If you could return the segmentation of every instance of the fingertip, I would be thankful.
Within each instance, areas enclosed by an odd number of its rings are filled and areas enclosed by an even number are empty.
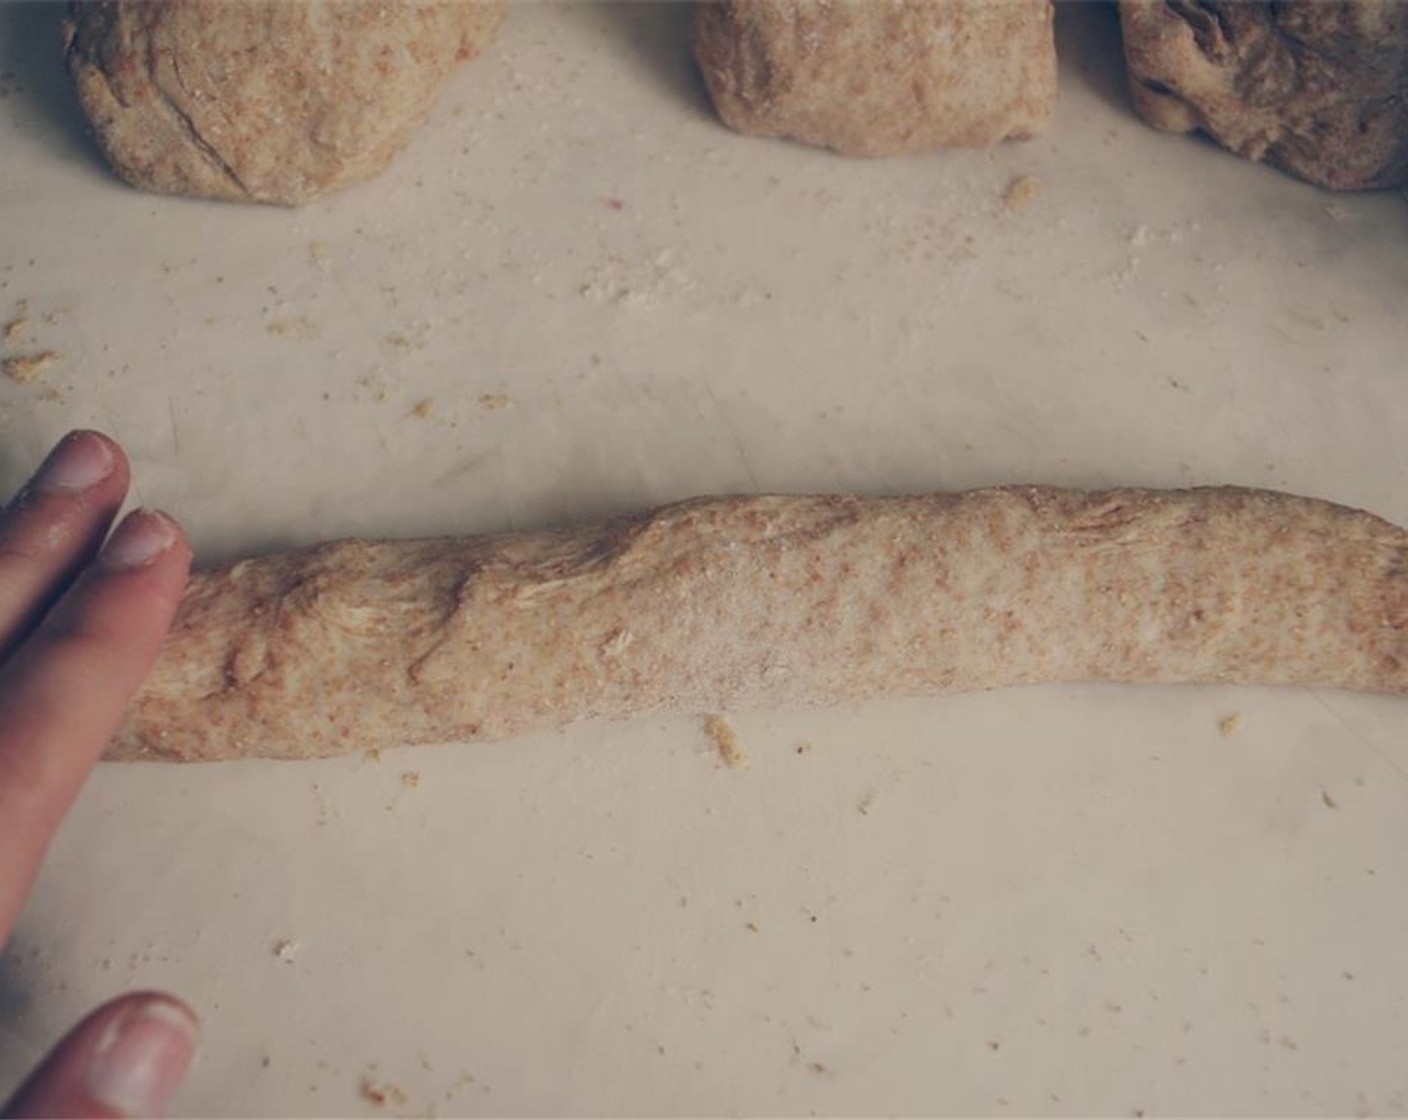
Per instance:
[[[130,1117],[163,1115],[194,1057],[199,1037],[198,1019],[185,1002],[161,992],[137,992],[118,997],[91,1013],[64,1037],[16,1095],[4,1115],[20,1117],[67,1116]]]
[[[110,999],[91,1014],[122,1011],[133,1014],[147,1014],[166,1023],[190,1040],[193,1049],[198,1041],[201,1027],[200,1017],[186,1001],[175,994],[157,989],[137,989]]]
[[[157,1116],[164,1113],[196,1051],[199,1027],[194,1013],[183,1002],[161,993],[139,993],[116,1001],[118,1009],[104,1026],[83,1063],[82,1088],[91,1101],[119,1116]]]
[[[186,547],[180,527],[169,515],[157,510],[141,508],[130,512],[121,522],[101,549],[98,559],[99,565],[109,571],[120,571],[147,567],[177,546]]]

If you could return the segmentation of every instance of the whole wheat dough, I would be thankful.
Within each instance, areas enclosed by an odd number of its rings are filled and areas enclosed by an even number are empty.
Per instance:
[[[1408,184],[1408,4],[1400,0],[1277,0],[1121,0],[1120,11],[1132,94],[1137,111],[1154,127],[1175,132],[1202,130],[1231,151],[1269,163],[1317,185],[1340,189],[1384,188]]]
[[[702,499],[575,529],[493,537],[392,542],[346,540],[195,575],[163,652],[109,754],[113,758],[222,759],[249,756],[300,758],[410,743],[501,738],[589,717],[805,706],[1053,681],[1228,682],[1408,691],[1408,533],[1369,514],[1314,500],[1244,489],[1073,491],[1015,488],[913,497],[769,497]]]
[[[694,53],[721,119],[734,129],[748,134],[790,138],[856,156],[881,156],[950,146],[987,147],[1007,137],[1031,137],[1042,131],[1054,108],[1057,84],[1051,0],[700,0],[694,8]]]
[[[100,0],[73,4],[65,28],[68,68],[100,146],[117,173],[134,186],[165,193],[295,205],[378,174],[407,142],[428,113],[441,84],[458,60],[472,57],[492,33],[502,14],[502,0],[183,0]]]

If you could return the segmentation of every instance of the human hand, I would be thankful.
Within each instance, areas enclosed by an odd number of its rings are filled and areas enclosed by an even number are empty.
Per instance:
[[[116,443],[94,432],[73,432],[63,440],[0,517],[0,869],[0,946],[6,941],[60,821],[121,720],[126,705],[151,666],[172,619],[189,570],[190,550],[175,522],[158,513],[139,510],[127,516],[104,545],[103,540],[125,496],[129,475],[125,457]],[[193,1013],[175,998],[155,993],[130,993],[101,1006],[67,1034],[3,1109],[4,1116],[71,1116],[116,1117],[160,1114],[180,1081],[195,1049],[196,1027]]]

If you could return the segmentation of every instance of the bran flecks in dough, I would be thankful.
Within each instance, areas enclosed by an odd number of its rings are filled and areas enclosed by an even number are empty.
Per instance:
[[[198,573],[192,578],[162,652],[110,749],[110,758],[221,759],[247,756],[306,758],[406,744],[497,739],[586,719],[656,712],[696,714],[824,705],[1058,681],[1211,682],[1408,692],[1408,532],[1370,514],[1317,500],[1242,488],[1089,491],[1012,487],[963,493],[884,498],[847,496],[703,498],[576,528],[458,539],[335,542]]]
[[[379,173],[402,148],[427,116],[442,84],[459,60],[473,57],[491,36],[502,14],[502,0],[382,0],[372,3],[331,0],[217,0],[98,0],[72,4],[65,30],[67,65],[99,145],[118,175],[136,187],[164,193],[295,206]]]
[[[1408,4],[1393,0],[1348,0],[1339,4],[1318,0],[1200,0],[1196,3],[1165,3],[1160,0],[1120,0],[1120,12],[1131,93],[1137,112],[1155,128],[1177,132],[1202,131],[1230,150],[1254,160],[1262,160],[1317,185],[1343,190],[1374,189],[1408,185]]]
[[[1053,113],[1057,88],[1051,0],[738,0],[701,0],[694,9],[693,47],[697,63],[719,115],[732,129],[752,135],[789,138],[855,156],[885,156],[950,147],[987,147],[1006,139],[1039,135]]]

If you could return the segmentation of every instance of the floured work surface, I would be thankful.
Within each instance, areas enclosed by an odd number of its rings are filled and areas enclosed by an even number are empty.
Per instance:
[[[0,321],[28,320],[0,356],[56,355],[26,384],[0,378],[0,482],[10,488],[68,426],[103,426],[131,449],[141,500],[177,512],[211,562],[335,537],[461,534],[578,522],[705,492],[917,492],[1029,481],[1078,487],[1243,484],[1326,497],[1404,524],[1408,219],[1400,196],[1331,196],[1194,140],[1155,134],[1129,111],[1112,12],[1060,12],[1061,102],[1045,137],[992,150],[862,162],[728,132],[689,69],[687,13],[662,6],[513,8],[497,41],[446,85],[434,115],[383,176],[296,213],[158,198],[123,188],[77,135],[58,60],[34,47],[58,13],[2,8]],[[707,1112],[1344,1113],[1408,1108],[1400,1032],[1408,973],[1395,935],[1408,923],[1403,701],[1329,692],[1113,687],[1050,687],[803,714],[776,712],[727,719],[748,767],[728,765],[701,716],[582,725],[565,734],[311,763],[104,767],[79,803],[0,970],[6,1086],[82,1010],[119,987],[150,984],[182,991],[206,1016],[206,1051],[176,1111],[229,1114]]]

